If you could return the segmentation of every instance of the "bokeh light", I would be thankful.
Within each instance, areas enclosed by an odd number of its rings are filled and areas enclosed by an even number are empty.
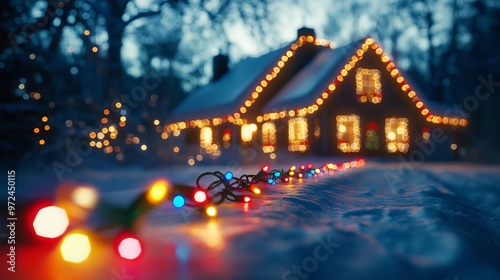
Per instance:
[[[74,203],[80,206],[85,208],[90,209],[94,208],[98,201],[98,194],[97,190],[92,187],[88,186],[77,186],[79,187],[75,188],[72,194],[72,199]]]
[[[86,260],[90,254],[91,250],[91,246],[90,241],[87,235],[80,233],[73,233],[64,237],[60,247],[60,251],[63,259],[69,262],[76,263],[80,263]]]
[[[54,206],[49,206],[43,208],[38,211],[33,222],[33,227],[37,235],[41,237],[52,238],[56,238],[62,235],[67,229],[69,224],[69,220],[66,212],[64,209]]]
[[[163,179],[162,179],[155,181],[149,189],[146,196],[147,200],[152,204],[157,204],[164,200],[166,196],[168,188],[169,185],[167,181]]]
[[[121,257],[125,259],[132,260],[136,259],[141,254],[142,250],[141,245],[138,239],[132,237],[128,237],[128,238],[123,239],[120,243],[118,247],[118,251]]]

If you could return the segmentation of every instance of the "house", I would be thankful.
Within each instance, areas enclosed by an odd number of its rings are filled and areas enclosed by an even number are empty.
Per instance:
[[[369,37],[337,48],[329,41],[316,38],[313,29],[303,28],[298,31],[298,39],[284,47],[255,58],[244,59],[227,72],[227,57],[221,56],[214,58],[214,81],[191,94],[172,114],[169,124],[164,127],[166,133],[179,137],[185,142],[198,145],[206,154],[219,155],[225,149],[230,149],[236,145],[241,147],[258,145],[263,153],[269,153],[272,158],[280,151],[339,155],[343,154],[388,156],[393,155],[421,156],[424,152],[438,153],[443,157],[450,157],[457,149],[459,128],[467,126],[467,120],[445,106],[429,102],[398,68],[378,43]]]

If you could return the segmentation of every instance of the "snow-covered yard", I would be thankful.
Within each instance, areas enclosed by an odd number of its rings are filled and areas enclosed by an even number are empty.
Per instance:
[[[83,279],[338,279],[500,279],[500,167],[453,163],[445,164],[431,163],[409,169],[398,163],[368,162],[365,167],[313,178],[297,183],[285,185],[262,186],[263,193],[247,205],[226,203],[220,206],[218,218],[210,219],[192,209],[176,209],[169,203],[163,204],[148,214],[142,222],[138,233],[145,245],[144,255],[136,261],[120,261],[111,250],[110,241],[102,238],[96,241],[98,254],[84,263],[77,265],[64,264],[53,254],[36,264],[52,279],[65,279],[62,274],[69,273]],[[123,205],[130,203],[152,180],[161,176],[169,178],[176,183],[192,183],[203,170],[226,170],[219,166],[185,168],[180,167],[151,170],[82,171],[73,175],[73,180],[91,183],[101,189],[101,200]],[[19,266],[22,275],[35,275],[38,271]],[[259,166],[241,168],[237,173],[254,173]],[[28,254],[22,250],[17,254]]]

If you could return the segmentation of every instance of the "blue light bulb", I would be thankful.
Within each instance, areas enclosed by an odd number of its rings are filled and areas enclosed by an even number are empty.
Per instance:
[[[271,178],[269,178],[268,181],[269,184],[273,184],[274,182],[275,181]]]
[[[226,180],[231,180],[233,177],[233,173],[229,171],[227,172],[226,172],[224,176]]]
[[[274,173],[275,177],[280,177],[281,173],[278,171]]]
[[[180,208],[184,206],[185,204],[185,199],[180,195],[178,195],[173,198],[173,205],[178,208]]]

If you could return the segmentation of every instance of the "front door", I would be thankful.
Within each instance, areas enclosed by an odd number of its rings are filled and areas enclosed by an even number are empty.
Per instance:
[[[376,122],[368,122],[366,126],[364,147],[366,150],[367,154],[377,153],[384,147],[382,147],[380,139],[379,126]]]

